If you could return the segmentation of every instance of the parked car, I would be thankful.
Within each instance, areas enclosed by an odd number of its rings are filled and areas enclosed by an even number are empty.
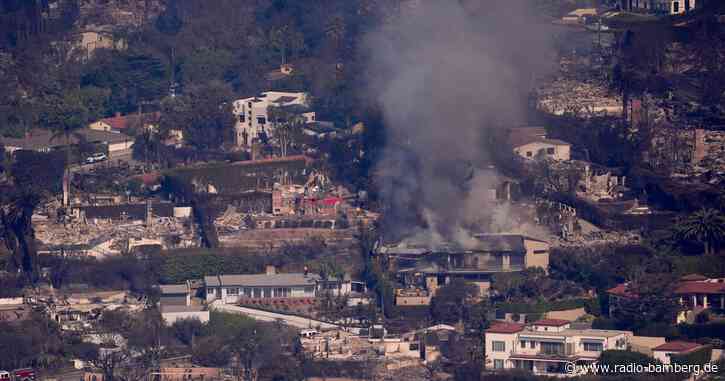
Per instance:
[[[88,164],[91,164],[103,161],[108,159],[107,155],[104,153],[96,153],[86,158],[85,162]]]

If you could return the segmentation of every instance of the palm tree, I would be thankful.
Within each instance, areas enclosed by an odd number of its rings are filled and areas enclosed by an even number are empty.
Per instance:
[[[294,144],[296,140],[299,140],[300,135],[304,121],[304,117],[300,115],[280,107],[270,107],[269,112],[269,117],[273,126],[272,135],[279,145],[282,157],[287,157],[290,146]]]
[[[66,171],[70,173],[71,157],[71,137],[75,136],[77,139],[80,135],[77,131],[86,127],[89,121],[89,111],[78,93],[68,93],[51,101],[45,116],[45,121],[53,131],[52,141],[62,137],[65,139],[66,151]]]
[[[676,228],[676,236],[681,239],[692,239],[703,243],[705,250],[705,254],[711,254],[715,252],[717,245],[725,239],[725,218],[718,210],[709,208],[704,208],[685,218],[679,221]]]

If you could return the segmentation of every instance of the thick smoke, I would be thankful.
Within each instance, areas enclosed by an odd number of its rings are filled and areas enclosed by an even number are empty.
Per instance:
[[[381,195],[390,207],[386,212],[385,231],[397,235],[409,232],[422,224],[431,240],[454,240],[464,244],[471,228],[484,232],[490,226],[480,226],[481,217],[491,214],[486,187],[496,181],[485,168],[489,157],[484,141],[488,130],[525,124],[527,96],[536,75],[546,68],[541,62],[548,62],[548,30],[530,16],[533,0],[480,0],[476,1],[440,0],[420,0],[417,7],[369,36],[367,41],[372,95],[382,108],[387,134],[387,145],[377,169],[377,182]]]

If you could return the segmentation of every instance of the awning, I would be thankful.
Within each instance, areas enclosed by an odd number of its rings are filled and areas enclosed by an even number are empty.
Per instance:
[[[565,342],[565,338],[561,338],[541,337],[534,337],[520,336],[519,339],[521,341],[534,341],[550,343],[564,344]]]

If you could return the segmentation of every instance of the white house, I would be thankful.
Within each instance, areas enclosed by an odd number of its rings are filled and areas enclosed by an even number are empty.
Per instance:
[[[559,161],[566,161],[570,160],[571,145],[569,143],[555,139],[541,138],[531,137],[528,141],[519,143],[513,147],[514,152],[523,158],[533,160],[540,158],[544,158]]]
[[[219,299],[224,303],[236,303],[245,298],[257,299],[268,298],[314,298],[316,294],[317,281],[321,278],[315,274],[293,273],[278,274],[272,268],[268,268],[266,274],[205,276],[204,280],[206,288],[206,302],[212,302]]]
[[[270,107],[289,108],[291,112],[301,115],[307,124],[315,121],[315,113],[310,110],[310,99],[308,94],[303,92],[288,92],[268,91],[254,97],[236,100],[233,104],[233,112],[236,118],[235,131],[235,142],[237,146],[243,146],[251,144],[252,140],[260,138],[260,134],[270,134],[270,130],[272,123],[269,119],[269,111]]]
[[[328,292],[333,295],[346,295],[362,303],[365,286],[360,282],[354,282],[348,279],[341,280],[333,279],[323,280],[319,275],[310,273],[277,273],[274,266],[267,266],[265,274],[204,276],[206,290],[206,301],[210,303],[216,300],[220,300],[224,303],[236,303],[244,299],[276,299],[299,298],[313,298]]]
[[[187,319],[197,319],[204,324],[210,320],[210,312],[204,306],[192,304],[190,282],[182,284],[162,285],[159,286],[160,295],[159,306],[162,318],[166,325],[171,325],[178,320]]]
[[[628,348],[630,340],[633,336],[633,332],[625,331],[589,329],[570,329],[570,321],[554,319],[542,319],[528,326],[512,323],[496,323],[485,331],[486,352],[485,368],[489,370],[520,369],[529,371],[537,375],[560,376],[574,376],[579,374],[570,371],[567,365],[571,364],[582,365],[594,363],[604,350],[624,350]]]

